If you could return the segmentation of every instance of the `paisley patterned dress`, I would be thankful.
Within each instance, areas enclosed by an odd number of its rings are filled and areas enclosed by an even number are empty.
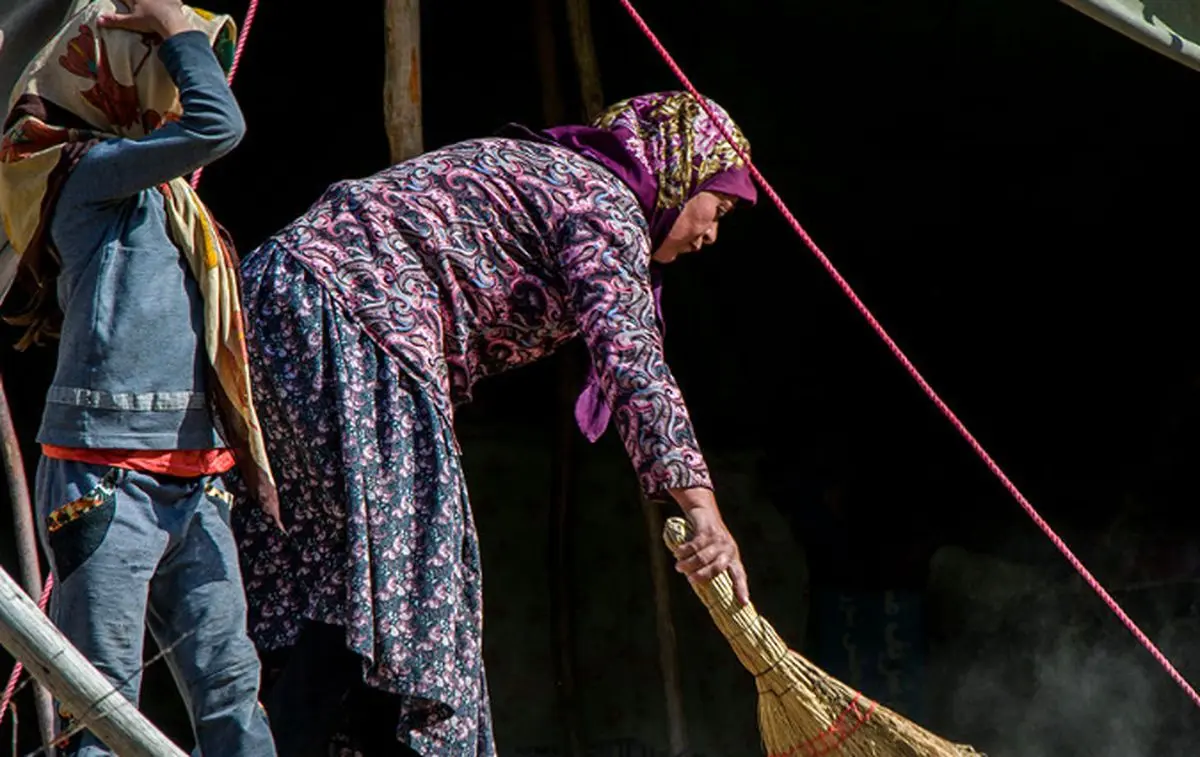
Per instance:
[[[264,651],[292,646],[305,618],[344,627],[347,646],[362,657],[367,685],[399,696],[398,738],[424,756],[494,755],[482,650],[482,595],[479,550],[453,428],[454,410],[481,378],[540,359],[577,335],[584,338],[626,448],[646,493],[711,484],[677,384],[664,361],[649,275],[650,247],[646,217],[631,189],[604,167],[557,145],[496,138],[465,142],[421,156],[366,179],[337,183],[303,216],[245,258],[242,266],[253,380],[289,536],[279,535],[254,508],[240,508],[237,516],[252,635]]]

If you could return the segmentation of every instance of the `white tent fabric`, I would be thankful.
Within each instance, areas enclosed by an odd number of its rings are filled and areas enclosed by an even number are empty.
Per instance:
[[[1200,0],[1075,0],[1061,0],[1067,5],[1156,51],[1200,72]]]
[[[3,96],[4,112],[8,110],[9,93],[25,67],[67,18],[87,4],[91,0],[0,0],[0,92]],[[17,257],[0,228],[0,303],[4,300],[15,276]]]

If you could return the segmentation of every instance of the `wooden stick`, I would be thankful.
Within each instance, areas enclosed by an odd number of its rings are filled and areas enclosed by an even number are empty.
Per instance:
[[[33,509],[18,439],[2,379],[0,377],[0,450],[2,454],[14,524],[21,577],[26,593],[33,598],[40,598],[42,590],[42,576],[38,551],[38,543],[34,521]],[[49,691],[39,683],[34,688],[35,708],[44,749],[49,756],[53,757],[56,721],[53,702]]]
[[[420,60],[420,0],[387,0],[385,14],[386,44],[386,62],[384,96],[385,120],[393,163],[398,163],[421,154],[423,149]]]
[[[662,516],[658,503],[643,496],[642,507],[647,524],[659,648],[659,656],[668,721],[668,737],[672,755],[686,754],[688,742],[677,647],[670,605],[669,585],[671,572],[661,547]],[[604,109],[604,98],[590,17],[590,6],[588,0],[566,0],[566,11],[573,53],[580,85],[581,97],[585,119],[589,122]]]
[[[667,562],[667,552],[660,547],[662,530],[664,523],[661,505],[658,501],[642,496],[642,505],[649,536],[651,568],[655,599],[656,621],[660,655],[660,665],[667,711],[671,755],[685,755],[688,751],[688,743],[677,644],[671,609],[670,594],[670,568]]]
[[[578,75],[585,116],[589,121],[601,113],[604,107],[603,94],[596,51],[590,21],[590,6],[588,0],[566,0],[567,21]]]
[[[1187,26],[1172,29],[1162,22],[1161,18],[1151,21],[1153,16],[1146,15],[1153,6],[1148,3],[1135,4],[1108,0],[1061,0],[1065,4],[1113,30],[1126,36],[1165,56],[1194,70],[1200,71],[1200,55],[1197,48],[1197,43]],[[1186,24],[1187,11],[1178,18]]]
[[[572,580],[572,505],[575,498],[575,465],[578,440],[573,417],[573,390],[576,386],[578,356],[574,350],[565,349],[556,356],[557,382],[554,450],[548,540],[551,615],[553,619],[552,642],[554,669],[561,735],[566,753],[570,757],[583,757],[584,751],[580,728],[581,717],[578,697],[575,654],[574,599]],[[563,120],[564,110],[557,70],[553,20],[549,0],[533,0],[531,19],[538,53],[544,122],[555,126]]]
[[[88,727],[116,753],[125,757],[187,757],[184,753],[154,726],[105,678],[67,640],[4,570],[0,570],[0,643],[61,701],[67,710],[87,723]]]
[[[576,499],[575,450],[577,443],[573,412],[573,390],[578,384],[572,380],[576,363],[571,350],[565,350],[558,358],[558,387],[557,416],[549,541],[552,614],[555,620],[553,647],[558,698],[564,738],[569,757],[583,757],[584,752],[580,726],[581,719],[575,661],[576,637],[574,619],[574,588],[572,578],[573,556],[572,541],[573,505]]]

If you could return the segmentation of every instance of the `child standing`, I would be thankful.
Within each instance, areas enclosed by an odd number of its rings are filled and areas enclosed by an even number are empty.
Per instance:
[[[35,486],[39,527],[56,579],[51,615],[64,634],[131,702],[139,699],[143,628],[147,626],[166,656],[191,716],[199,751],[206,757],[270,757],[276,751],[258,698],[260,663],[246,632],[246,609],[222,474],[237,465],[267,512],[276,513],[274,488],[250,394],[234,254],[209,212],[181,177],[231,151],[245,130],[219,60],[228,65],[233,53],[233,24],[228,18],[186,8],[177,0],[96,0],[73,17],[26,70],[15,89],[0,148],[0,213],[33,296],[20,322],[29,327],[20,347],[61,334],[57,368],[37,439],[43,447]],[[112,752],[85,730],[68,744],[65,755],[95,757]]]

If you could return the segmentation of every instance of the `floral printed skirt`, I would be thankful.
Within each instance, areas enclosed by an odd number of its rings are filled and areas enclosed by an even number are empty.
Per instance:
[[[433,402],[337,304],[299,260],[273,241],[248,256],[242,264],[243,296],[256,401],[288,531],[283,537],[255,507],[236,508],[251,635],[264,652],[292,647],[306,618],[343,627],[348,648],[362,657],[365,685],[396,695],[397,738],[424,756],[494,755],[482,645],[482,587],[478,544],[454,433]]]

